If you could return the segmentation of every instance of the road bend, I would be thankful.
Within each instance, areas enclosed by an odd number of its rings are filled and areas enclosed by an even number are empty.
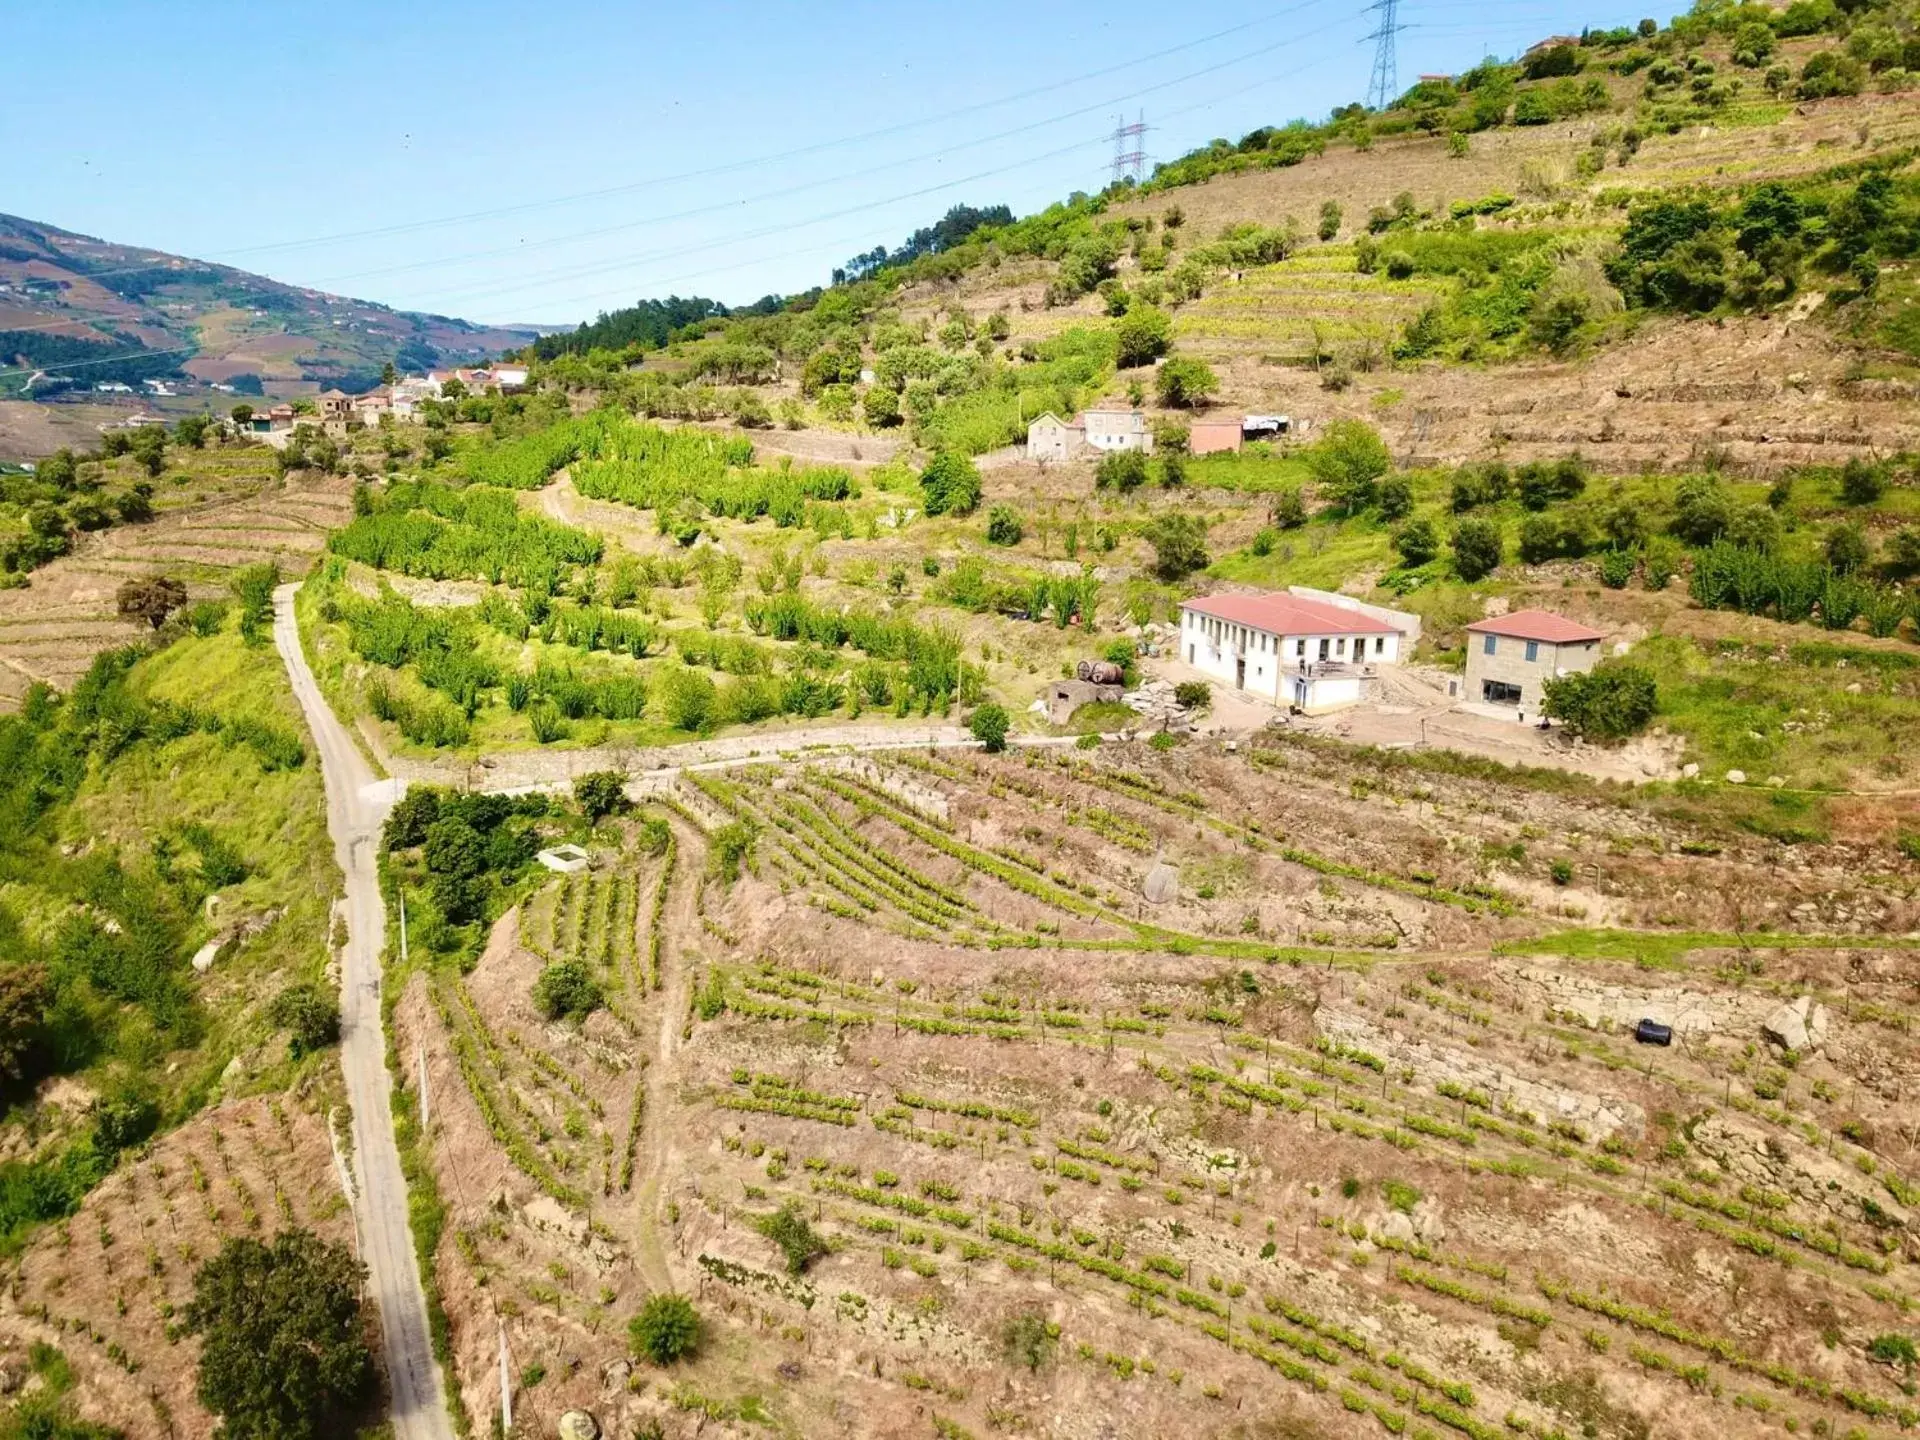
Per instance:
[[[342,1064],[352,1116],[353,1157],[357,1183],[353,1206],[360,1251],[381,1321],[396,1440],[454,1440],[441,1375],[433,1355],[427,1307],[410,1230],[407,1193],[392,1125],[390,1077],[386,1067],[381,997],[384,914],[376,868],[380,828],[392,800],[391,787],[381,784],[323,697],[302,650],[294,613],[294,585],[284,585],[274,592],[274,639],[314,740],[323,771],[329,829],[345,880],[347,936],[342,975]]]

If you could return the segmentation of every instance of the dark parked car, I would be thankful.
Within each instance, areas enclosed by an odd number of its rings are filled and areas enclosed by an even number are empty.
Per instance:
[[[1673,1038],[1673,1028],[1669,1025],[1657,1022],[1651,1019],[1643,1018],[1636,1024],[1634,1037],[1638,1043],[1670,1046]]]

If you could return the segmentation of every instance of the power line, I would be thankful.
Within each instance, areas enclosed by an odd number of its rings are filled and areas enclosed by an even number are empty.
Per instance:
[[[391,225],[263,244],[218,253],[228,256],[274,253],[356,239],[379,238],[623,195],[689,180],[727,174],[764,165],[780,164],[832,149],[861,144],[1032,99],[1157,61],[1278,20],[1305,7],[1297,3],[1227,28],[1118,63],[993,99],[863,132],[736,161],[539,200]]]

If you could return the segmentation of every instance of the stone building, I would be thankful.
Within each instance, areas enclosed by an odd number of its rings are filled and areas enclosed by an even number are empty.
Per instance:
[[[1545,681],[1562,675],[1591,670],[1597,664],[1605,634],[1549,611],[1530,609],[1476,621],[1468,626],[1465,699],[1470,703],[1512,712],[1519,721],[1540,714]]]

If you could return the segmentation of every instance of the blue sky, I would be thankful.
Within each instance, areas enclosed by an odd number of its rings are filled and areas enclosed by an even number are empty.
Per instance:
[[[848,255],[901,238],[959,201],[1031,210],[1107,178],[1116,115],[1145,112],[1149,156],[1168,160],[1213,138],[1327,111],[1366,92],[1374,18],[1350,0],[1223,0],[1197,7],[1142,0],[901,4],[711,0],[672,6],[540,0],[267,6],[203,0],[163,8],[148,0],[66,0],[7,13],[8,83],[0,91],[0,210],[115,240],[233,264],[297,284],[479,320],[569,323],[648,295],[705,293],[734,304],[819,283]],[[1638,20],[1619,0],[1401,0],[1400,77],[1466,68],[1485,54],[1510,55],[1544,34]]]

